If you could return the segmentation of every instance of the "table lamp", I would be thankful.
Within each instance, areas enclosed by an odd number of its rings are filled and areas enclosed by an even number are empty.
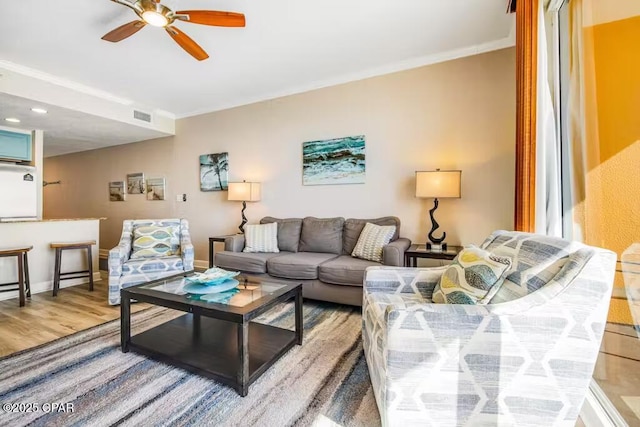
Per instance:
[[[434,207],[429,210],[432,227],[428,235],[428,239],[427,248],[433,250],[447,250],[447,244],[443,243],[446,237],[446,232],[442,232],[442,237],[435,237],[434,232],[439,228],[439,224],[435,220],[434,215],[439,203],[438,198],[461,198],[461,170],[442,171],[437,169],[434,171],[416,171],[416,197],[421,198],[434,198]]]
[[[261,184],[256,182],[248,182],[244,181],[242,182],[228,183],[228,201],[242,201],[242,205],[243,207],[241,213],[242,221],[239,227],[240,233],[244,235],[244,226],[247,222],[247,219],[244,213],[246,208],[246,202],[253,202],[261,200]]]

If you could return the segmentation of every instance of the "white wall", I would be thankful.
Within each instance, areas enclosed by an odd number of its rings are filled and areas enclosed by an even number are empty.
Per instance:
[[[94,279],[99,281],[98,262],[99,232],[100,220],[84,220],[80,221],[56,221],[13,223],[0,223],[0,248],[34,246],[28,254],[29,271],[32,293],[51,291],[53,282],[55,259],[55,250],[50,248],[50,242],[62,242],[96,240],[97,244],[92,248]],[[87,269],[86,250],[65,250],[62,255],[62,272],[78,271]],[[0,261],[0,283],[9,283],[16,282],[18,277],[16,257],[2,257]],[[81,283],[86,283],[89,279],[69,279],[61,282],[61,288]],[[18,291],[0,293],[0,300],[18,297]]]
[[[414,198],[414,174],[416,170],[462,169],[462,199],[441,199],[437,218],[451,243],[480,243],[493,229],[513,227],[515,136],[515,52],[513,48],[484,54],[181,120],[176,123],[176,136],[98,150],[45,159],[45,180],[63,180],[63,185],[45,188],[45,217],[108,216],[101,229],[102,249],[117,245],[123,219],[183,217],[190,221],[197,259],[207,260],[207,237],[234,232],[240,221],[240,203],[226,201],[226,192],[199,192],[198,155],[228,151],[230,161],[229,181],[254,180],[264,183],[262,201],[248,205],[247,214],[251,223],[266,215],[286,217],[316,216],[321,217],[338,216],[362,218],[395,215],[402,220],[401,235],[424,243],[429,228],[428,211],[434,201]],[[366,183],[361,185],[302,186],[302,142],[360,134],[366,135]],[[144,172],[147,177],[166,177],[168,201],[148,201],[141,195],[127,195],[127,202],[108,202],[108,181],[125,180],[127,173]],[[175,194],[187,193],[187,203],[175,202]]]

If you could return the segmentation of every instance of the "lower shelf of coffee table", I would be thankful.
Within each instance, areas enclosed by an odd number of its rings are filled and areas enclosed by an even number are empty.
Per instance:
[[[237,386],[237,374],[240,362],[238,349],[237,324],[201,316],[199,330],[194,327],[193,314],[185,315],[131,337],[130,350],[152,358],[217,380],[228,385]],[[295,345],[296,340],[294,331],[283,329],[268,325],[253,322],[249,323],[249,385],[291,348]]]

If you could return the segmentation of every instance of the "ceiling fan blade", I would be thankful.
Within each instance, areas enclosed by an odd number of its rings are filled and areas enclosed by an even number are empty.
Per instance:
[[[183,32],[177,28],[172,26],[169,26],[164,28],[167,32],[181,47],[195,58],[200,61],[208,58],[208,55],[199,45]]]
[[[114,42],[118,42],[134,34],[144,27],[147,24],[143,21],[139,20],[135,20],[119,27],[113,30],[102,37],[102,39],[107,41]]]
[[[205,25],[227,27],[245,27],[245,18],[244,14],[232,12],[211,11],[203,10],[187,10],[176,12],[176,18],[188,22]]]

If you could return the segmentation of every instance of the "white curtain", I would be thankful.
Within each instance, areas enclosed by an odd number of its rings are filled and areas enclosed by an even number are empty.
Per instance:
[[[556,117],[550,84],[549,65],[549,53],[547,43],[547,32],[545,21],[544,2],[540,0],[539,5],[538,18],[537,113],[536,174],[535,229],[536,233],[558,237],[562,237],[562,207],[561,198],[562,194],[560,164],[561,149],[557,132]]]
[[[565,211],[565,238],[580,241],[584,241],[584,228],[586,224],[586,217],[584,203],[586,199],[587,161],[588,152],[586,130],[585,83],[584,71],[587,66],[583,54],[584,47],[583,10],[585,6],[582,0],[572,0],[569,4],[570,12],[569,27],[570,49],[569,96],[567,108],[569,125],[567,131],[569,150],[566,187],[568,191],[565,203],[567,207]],[[583,209],[576,209],[582,204]]]

